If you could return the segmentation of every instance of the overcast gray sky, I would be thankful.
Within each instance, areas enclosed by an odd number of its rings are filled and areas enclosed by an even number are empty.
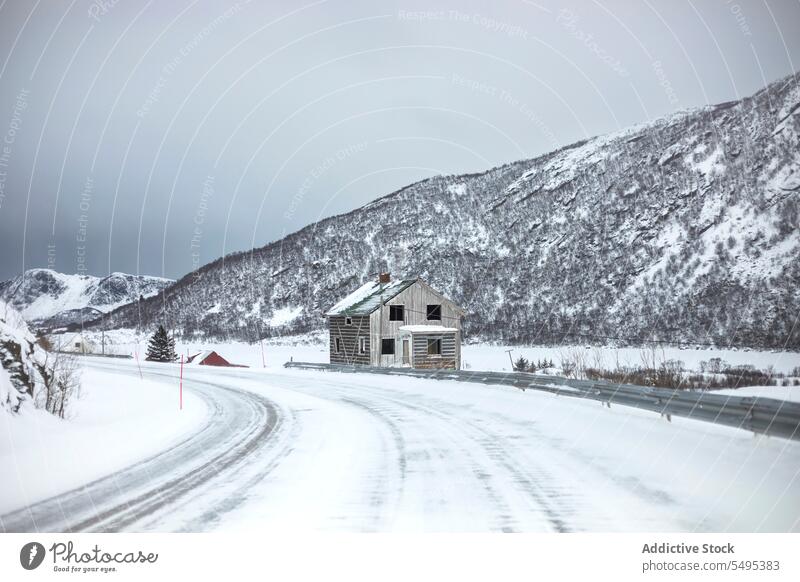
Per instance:
[[[677,110],[744,97],[800,66],[800,1],[603,0],[562,2],[511,0],[488,2],[423,1],[358,1],[102,0],[43,1],[0,0],[0,278],[5,279],[35,266],[102,275],[117,271],[178,277],[226,253],[261,246],[322,217],[347,211],[430,175],[472,172],[542,153],[595,134],[605,133]]]

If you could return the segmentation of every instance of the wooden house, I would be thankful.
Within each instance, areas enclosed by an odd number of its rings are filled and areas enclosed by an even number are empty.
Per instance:
[[[392,281],[388,274],[381,274],[378,280],[366,283],[333,306],[326,314],[329,323],[331,363],[422,368],[438,368],[459,369],[461,364],[461,337],[463,310],[419,278]]]

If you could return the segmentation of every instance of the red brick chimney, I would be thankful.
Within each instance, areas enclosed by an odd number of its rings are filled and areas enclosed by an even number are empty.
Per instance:
[[[379,276],[379,283],[382,284],[388,284],[390,281],[390,273],[380,273]]]

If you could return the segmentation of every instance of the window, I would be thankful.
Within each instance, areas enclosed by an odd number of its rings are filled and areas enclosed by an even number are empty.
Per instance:
[[[427,320],[434,320],[441,321],[441,304],[436,304],[434,305],[427,305]]]
[[[394,355],[395,351],[395,340],[392,338],[385,338],[381,340],[381,355]]]
[[[404,321],[404,305],[389,305],[389,321]]]
[[[80,342],[75,342],[75,347],[77,348],[81,347],[81,346]]]
[[[427,355],[441,355],[442,341],[440,337],[436,339],[427,339]]]
[[[350,326],[352,325],[352,317],[346,317],[345,320],[345,325]]]
[[[335,339],[335,352],[337,353],[341,353],[342,351],[342,339],[338,337],[336,338]]]
[[[359,337],[358,339],[359,351],[360,354],[366,354],[367,352],[367,338],[365,337]]]

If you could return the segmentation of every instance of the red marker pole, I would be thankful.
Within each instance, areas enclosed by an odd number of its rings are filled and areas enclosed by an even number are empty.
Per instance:
[[[180,383],[179,394],[180,402],[179,407],[181,411],[182,409],[182,386],[183,366],[184,358],[182,354],[181,356],[180,367]]]

